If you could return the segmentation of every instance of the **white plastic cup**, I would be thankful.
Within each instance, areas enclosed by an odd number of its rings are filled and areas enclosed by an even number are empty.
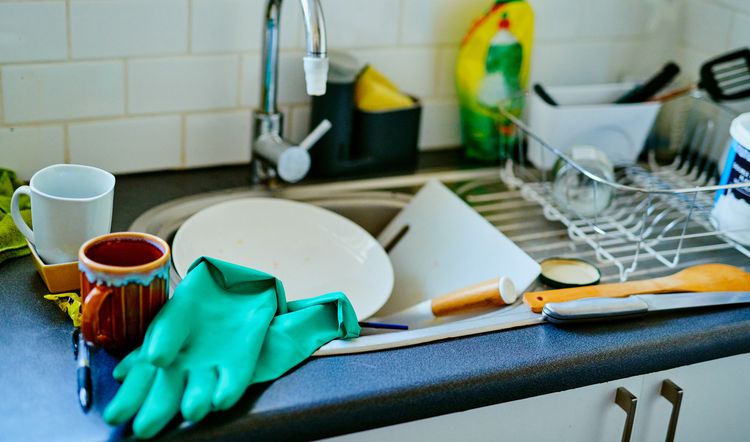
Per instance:
[[[712,213],[713,221],[717,229],[723,232],[730,238],[744,245],[750,245],[750,117],[750,113],[744,113],[735,118],[730,127],[730,133],[732,140],[730,144],[724,169],[719,184],[723,185],[747,182],[749,187],[737,188],[717,191]]]
[[[84,242],[97,236],[109,233],[111,225],[115,176],[103,170],[88,166],[68,164],[59,164],[47,167],[35,173],[32,177],[29,186],[21,186],[14,192],[11,202],[11,215],[18,229],[35,248],[42,260],[49,265],[76,261],[79,249]],[[29,195],[31,200],[33,230],[27,226],[21,215],[18,203],[20,195]]]

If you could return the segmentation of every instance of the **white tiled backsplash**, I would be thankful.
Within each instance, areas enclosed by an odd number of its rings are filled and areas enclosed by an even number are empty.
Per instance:
[[[737,48],[750,46],[750,0],[686,0],[684,11],[684,25],[680,45],[683,69],[697,73],[702,63],[718,53]]]
[[[0,166],[16,169],[24,179],[43,166],[64,161],[96,165],[119,173],[248,162],[251,131],[250,114],[259,99],[261,24],[265,0],[0,0]],[[678,54],[687,71],[718,51],[750,43],[750,2],[746,0],[529,0],[536,12],[536,37],[531,79],[552,85],[604,82],[637,77],[655,69],[670,55],[654,50],[654,34],[648,22],[659,7],[682,24],[682,39],[666,50]],[[471,22],[493,0],[322,0],[331,50],[346,49],[381,70],[406,91],[422,98],[424,106],[420,145],[423,149],[456,146],[460,141],[453,75],[458,44]],[[307,132],[309,109],[300,62],[305,43],[300,8],[296,0],[286,0],[283,5],[279,100],[286,115],[287,135],[299,141]]]

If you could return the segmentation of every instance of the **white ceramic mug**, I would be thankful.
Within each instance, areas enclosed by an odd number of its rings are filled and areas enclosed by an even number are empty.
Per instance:
[[[70,164],[60,164],[47,167],[35,173],[32,177],[29,186],[21,186],[14,192],[11,202],[11,212],[13,220],[19,230],[35,248],[44,263],[53,264],[76,261],[79,249],[83,243],[92,238],[110,232],[111,224],[115,178],[111,173],[94,167]],[[18,204],[19,195],[29,195],[31,199],[33,230],[29,228],[21,216]]]

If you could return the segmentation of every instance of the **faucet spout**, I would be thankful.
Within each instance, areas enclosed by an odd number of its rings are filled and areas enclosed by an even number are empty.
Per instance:
[[[304,22],[306,33],[306,41],[307,55],[312,56],[325,57],[327,52],[327,44],[325,23],[321,5],[319,0],[300,0],[302,8]]]
[[[305,29],[307,54],[303,59],[308,95],[324,95],[328,68],[326,30],[322,7],[319,0],[299,0],[302,8]],[[262,80],[260,110],[268,115],[277,114],[279,42],[280,19],[282,0],[267,0],[264,24],[264,38],[262,68],[261,76]]]
[[[317,96],[325,94],[328,71],[328,67],[326,35],[326,29],[321,5],[319,0],[300,0],[303,11],[303,16],[305,24],[307,53],[303,60],[304,64],[305,78],[306,86],[308,95]]]
[[[311,166],[307,148],[303,149],[284,139],[282,135],[283,115],[279,112],[277,103],[278,87],[279,36],[282,0],[266,0],[262,57],[260,109],[254,114],[255,126],[255,136],[251,145],[254,180],[259,180],[277,175],[282,179],[289,182],[295,182],[303,178]],[[306,36],[307,52],[303,60],[308,95],[324,95],[326,88],[328,65],[325,22],[321,5],[319,0],[299,0],[303,13]]]

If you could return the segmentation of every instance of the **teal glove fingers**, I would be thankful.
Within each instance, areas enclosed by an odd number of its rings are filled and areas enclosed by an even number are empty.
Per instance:
[[[149,328],[146,335],[142,347],[145,359],[149,362],[160,367],[167,367],[174,361],[188,337],[190,332],[184,314],[178,305],[167,303]]]
[[[119,425],[129,420],[136,413],[143,403],[147,396],[150,390],[157,371],[156,367],[149,364],[140,363],[132,366],[129,370],[127,377],[115,396],[105,409],[103,415],[104,420],[111,425]]]
[[[222,366],[218,368],[219,372],[219,380],[213,400],[214,407],[218,410],[226,410],[230,408],[242,397],[248,385],[250,385],[252,377],[252,371],[247,367],[234,365],[232,366]]]
[[[248,385],[250,385],[267,331],[272,320],[275,311],[267,308],[261,308],[252,312],[243,322],[243,330],[237,332],[231,346],[226,349],[227,357],[223,362],[218,365],[219,380],[213,400],[214,409],[225,410],[229,408],[241,398]],[[232,342],[229,337],[223,342]]]
[[[133,423],[133,433],[140,438],[150,438],[157,434],[178,413],[185,384],[185,374],[181,370],[173,369],[158,369],[153,383],[150,390]]]
[[[181,411],[183,416],[187,421],[194,422],[202,420],[212,409],[212,404],[217,382],[217,372],[212,369],[200,369],[189,372],[187,385],[184,394],[181,406]]]
[[[123,381],[134,366],[139,362],[140,347],[126,356],[113,370],[113,378],[119,382],[123,382]]]

